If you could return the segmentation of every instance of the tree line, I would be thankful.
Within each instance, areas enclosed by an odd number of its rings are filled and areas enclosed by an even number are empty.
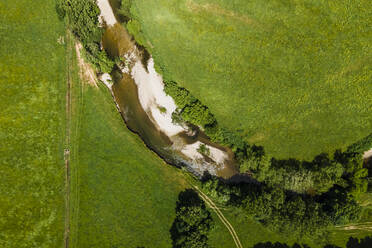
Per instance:
[[[347,243],[345,248],[368,248],[372,247],[372,236],[368,236],[366,237],[361,239],[350,237]],[[311,248],[311,247],[305,244],[297,244],[297,243],[291,246],[287,245],[288,244],[278,242],[274,243],[268,242],[264,242],[266,243],[259,243],[253,246],[253,248]],[[326,245],[322,248],[341,248],[341,247],[334,245]]]
[[[332,225],[339,225],[357,221],[361,212],[361,208],[350,194],[343,187],[336,185],[326,192],[318,195],[312,196],[308,194],[301,194],[278,187],[272,187],[257,181],[234,183],[227,183],[215,177],[207,176],[203,181],[203,189],[217,201],[222,204],[239,209],[247,216],[253,218],[271,230],[280,233],[289,235],[293,237],[301,238],[306,236],[320,240],[325,239],[326,229]]]
[[[279,232],[299,236],[324,236],[327,226],[343,224],[359,220],[361,209],[355,199],[362,193],[367,191],[368,185],[368,170],[363,166],[362,149],[353,149],[349,148],[344,151],[338,150],[331,155],[325,153],[315,156],[312,161],[302,161],[295,159],[278,160],[266,154],[263,147],[248,144],[243,137],[219,125],[211,111],[197,99],[185,88],[178,86],[176,82],[165,81],[165,92],[173,98],[178,108],[173,114],[173,121],[190,123],[201,127],[204,131],[213,141],[231,148],[239,165],[240,173],[248,175],[252,179],[250,183],[244,182],[237,184],[233,184],[214,178],[210,178],[204,181],[204,188],[211,195],[225,204],[240,208],[247,214],[271,229]],[[369,138],[361,140],[363,147],[372,147],[372,143],[368,144]],[[362,147],[355,144],[349,147]]]
[[[294,159],[279,160],[271,157],[266,154],[263,147],[248,144],[245,138],[219,125],[216,119],[207,106],[203,105],[200,100],[196,99],[188,90],[171,81],[165,81],[165,92],[173,98],[178,108],[173,114],[173,120],[176,122],[187,122],[202,128],[212,141],[229,147],[233,150],[235,157],[239,164],[240,173],[247,173],[259,181],[264,182],[273,186],[277,185],[285,189],[297,192],[304,193],[310,192],[319,193],[325,192],[336,184],[352,188],[353,193],[364,192],[367,188],[367,182],[365,179],[368,173],[367,169],[363,167],[362,151],[366,151],[367,147],[372,147],[372,134],[361,141],[351,146],[345,151],[338,150],[331,156],[325,153],[319,154],[311,161],[301,161]]]
[[[101,49],[101,40],[103,32],[103,28],[101,27],[98,19],[100,12],[95,0],[56,0],[56,6],[57,12],[61,18],[67,18],[67,22],[69,27],[74,34],[80,41],[84,47],[83,52],[84,58],[93,65],[98,72],[103,73],[109,73],[113,70],[115,63],[107,54],[104,49]]]

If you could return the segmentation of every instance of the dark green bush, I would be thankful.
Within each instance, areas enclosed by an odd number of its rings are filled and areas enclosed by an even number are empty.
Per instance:
[[[179,194],[179,195],[176,207],[176,217],[174,221],[170,231],[173,245],[173,248],[205,248],[209,247],[207,242],[208,240],[208,234],[213,224],[213,220],[210,213],[206,208],[204,202],[200,198],[196,192],[190,189],[187,189]]]

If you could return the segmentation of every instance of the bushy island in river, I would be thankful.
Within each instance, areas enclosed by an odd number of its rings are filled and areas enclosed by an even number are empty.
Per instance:
[[[178,108],[173,114],[173,122],[184,123],[189,123],[200,127],[208,136],[211,140],[232,149],[238,162],[240,172],[245,179],[239,182],[224,180],[206,175],[203,179],[203,189],[222,204],[235,207],[242,210],[245,215],[253,217],[262,224],[275,231],[300,238],[305,236],[320,240],[326,236],[328,227],[357,221],[363,209],[357,202],[359,196],[368,190],[368,171],[363,162],[363,152],[372,147],[372,134],[343,150],[337,150],[331,154],[322,153],[314,157],[313,161],[303,161],[296,159],[277,159],[266,153],[264,147],[249,143],[247,137],[220,124],[208,107],[195,97],[186,89],[181,87],[168,76],[165,76],[165,92],[175,100]],[[67,16],[74,33],[83,44],[87,60],[96,66],[98,72],[111,72],[115,65],[116,58],[109,58],[100,45],[103,30],[100,26],[98,20],[99,11],[94,0],[58,0],[57,8],[62,17]],[[133,16],[130,0],[123,0],[119,12],[124,18],[126,27],[140,45],[150,49],[141,30],[141,25]],[[186,221],[179,216],[176,222]],[[162,68],[156,67],[159,73],[163,72]]]

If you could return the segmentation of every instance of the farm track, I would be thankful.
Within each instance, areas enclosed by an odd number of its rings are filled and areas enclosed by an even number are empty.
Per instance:
[[[243,248],[243,247],[235,230],[231,224],[226,218],[220,210],[213,201],[196,186],[194,185],[192,185],[194,189],[198,192],[200,196],[206,203],[217,215],[221,221],[226,227],[231,235],[237,248]]]
[[[67,248],[69,247],[70,217],[70,158],[71,136],[71,109],[72,105],[71,96],[71,89],[72,79],[71,70],[72,70],[71,66],[73,66],[71,63],[71,55],[69,51],[70,47],[69,48],[71,36],[70,31],[66,31],[67,52],[66,53],[66,62],[67,66],[66,71],[67,76],[66,77],[66,92],[65,107],[66,111],[65,115],[65,123],[66,127],[65,134],[65,147],[64,151],[65,171],[65,222],[64,243],[64,247]]]

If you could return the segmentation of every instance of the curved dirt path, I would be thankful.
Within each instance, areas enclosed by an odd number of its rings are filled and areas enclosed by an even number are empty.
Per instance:
[[[243,247],[235,230],[229,221],[228,221],[220,210],[210,198],[200,190],[197,186],[193,185],[192,185],[194,189],[198,192],[200,196],[206,203],[217,215],[221,221],[226,227],[231,235],[237,248],[243,248]]]

